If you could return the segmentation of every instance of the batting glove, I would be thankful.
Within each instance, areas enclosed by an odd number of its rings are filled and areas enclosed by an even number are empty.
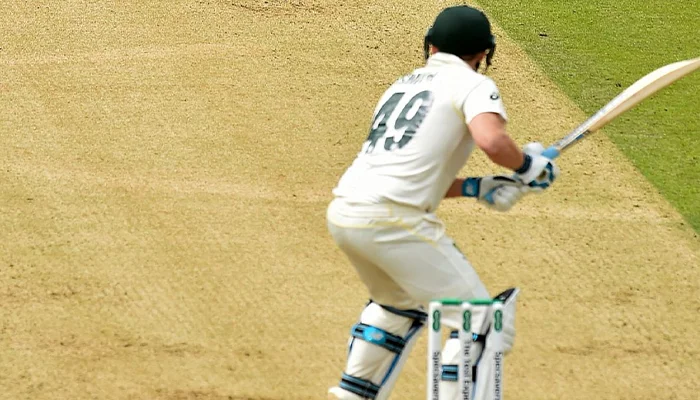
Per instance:
[[[541,143],[533,142],[524,146],[523,151],[525,155],[525,160],[520,169],[516,170],[515,177],[525,184],[530,191],[541,192],[549,187],[556,179],[560,172],[558,167],[553,161],[546,157],[541,156],[545,149]]]
[[[466,178],[462,186],[462,194],[466,197],[475,197],[480,202],[493,209],[503,212],[510,210],[519,199],[523,197],[524,193],[522,189],[523,185],[520,181],[511,177],[500,175],[495,176],[475,177]]]

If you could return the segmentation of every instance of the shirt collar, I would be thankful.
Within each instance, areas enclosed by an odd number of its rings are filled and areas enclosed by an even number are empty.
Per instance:
[[[427,67],[437,67],[450,65],[455,66],[459,66],[466,67],[470,69],[472,68],[459,57],[455,55],[441,52],[437,52],[429,57],[426,64]]]

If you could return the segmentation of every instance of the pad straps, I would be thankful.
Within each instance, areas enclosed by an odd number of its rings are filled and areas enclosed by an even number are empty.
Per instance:
[[[343,373],[339,387],[361,397],[371,399],[375,399],[381,387],[377,385],[368,380],[348,375]]]
[[[361,323],[357,323],[351,330],[351,336],[384,348],[396,354],[400,354],[405,346],[406,340],[403,338],[385,331],[379,328]]]

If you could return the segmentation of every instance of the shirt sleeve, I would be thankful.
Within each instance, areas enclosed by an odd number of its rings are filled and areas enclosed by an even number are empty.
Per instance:
[[[469,124],[474,117],[482,113],[495,113],[501,115],[507,121],[507,114],[498,89],[492,79],[487,78],[480,83],[470,92],[469,92],[464,100],[462,107],[466,122]]]

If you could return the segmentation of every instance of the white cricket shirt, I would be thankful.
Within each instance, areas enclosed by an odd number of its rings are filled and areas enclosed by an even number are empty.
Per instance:
[[[365,204],[374,204],[390,202],[411,206],[430,212],[435,211],[461,168],[465,165],[474,146],[467,124],[478,114],[489,112],[497,113],[507,120],[506,112],[495,83],[489,78],[476,72],[457,56],[444,53],[436,53],[429,58],[426,65],[398,79],[381,97],[375,109],[372,125],[367,139],[357,157],[341,178],[333,194],[350,202]]]

